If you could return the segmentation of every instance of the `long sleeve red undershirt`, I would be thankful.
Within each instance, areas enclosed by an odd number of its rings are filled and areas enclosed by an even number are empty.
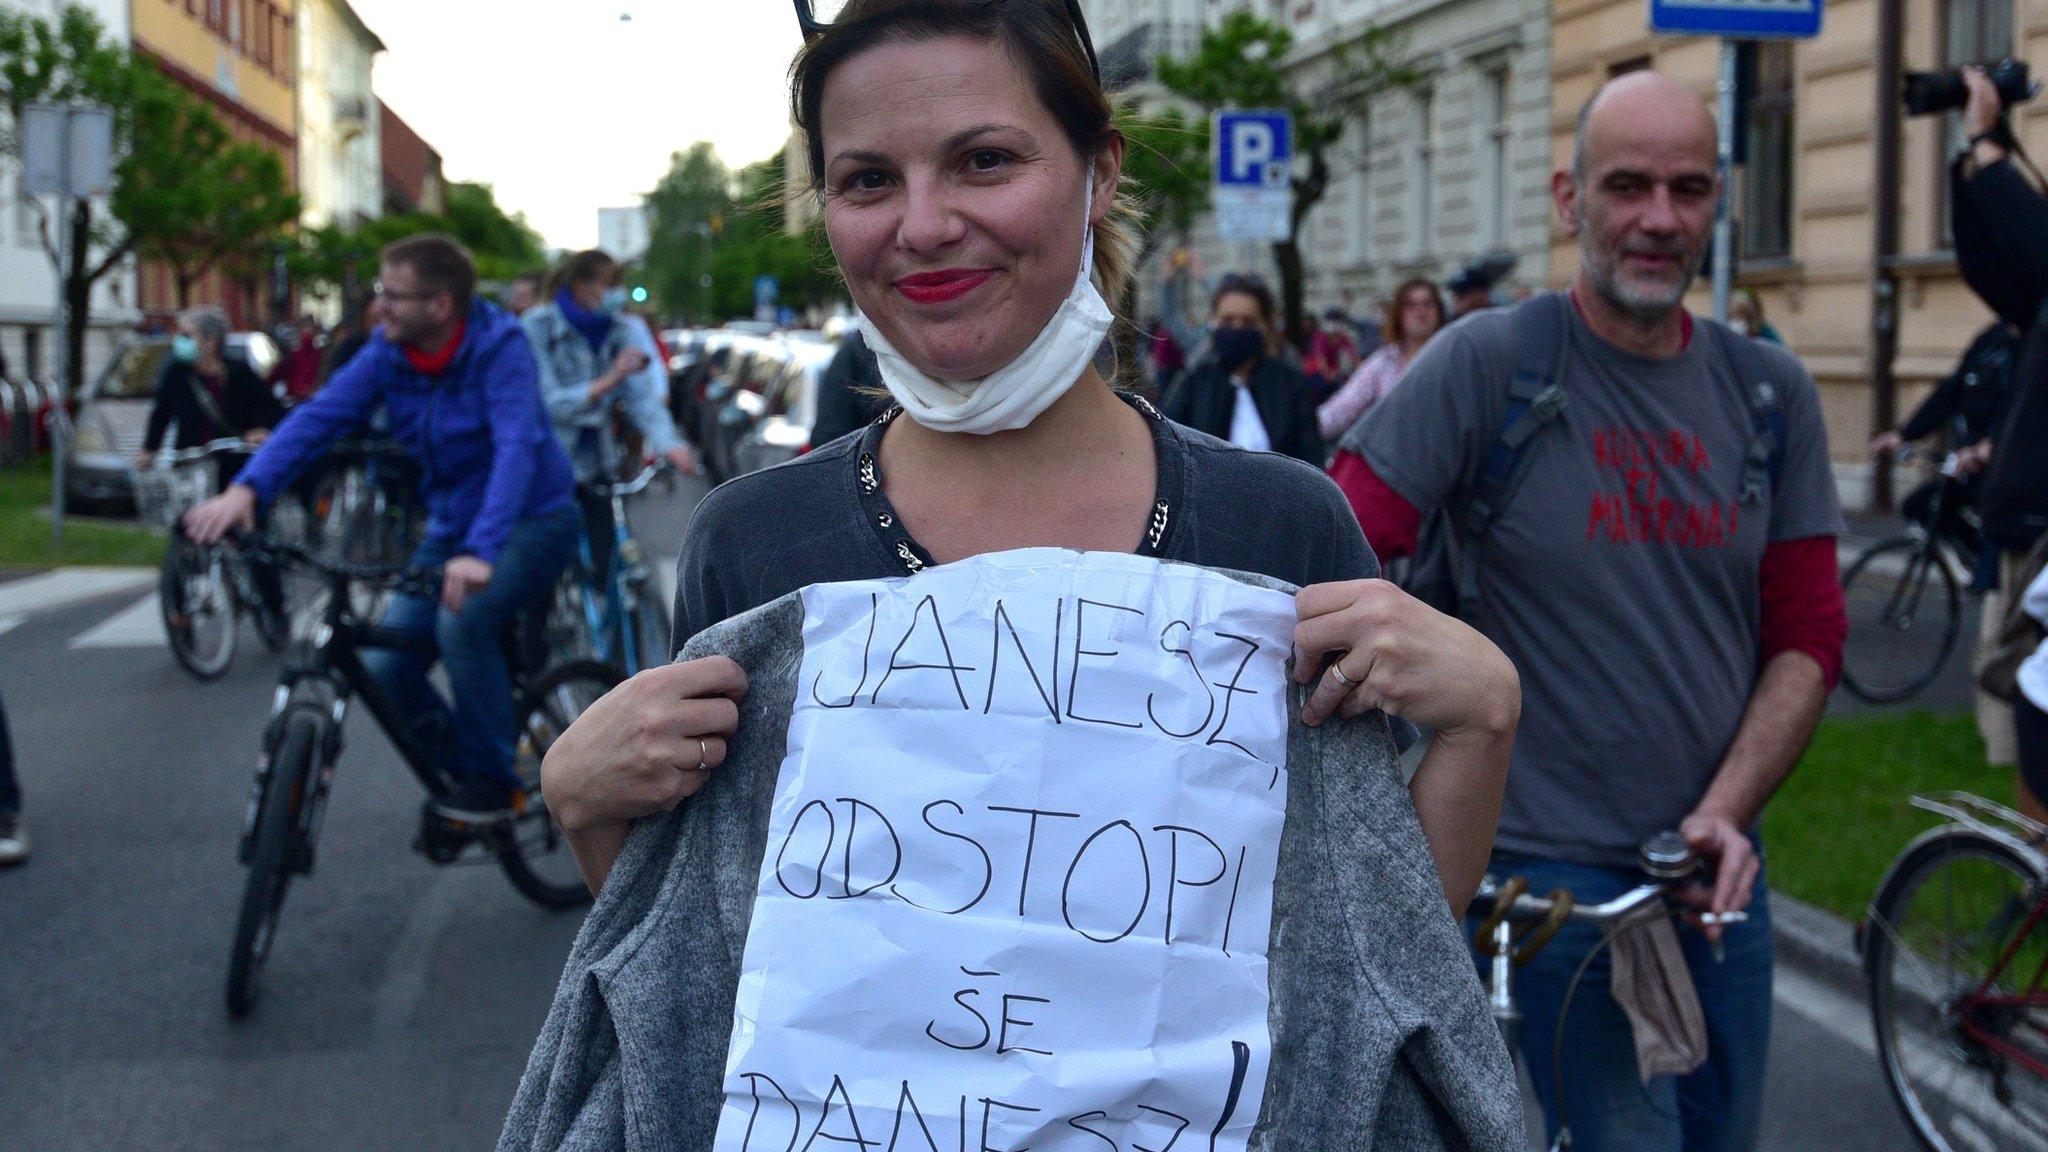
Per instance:
[[[1836,541],[1832,535],[1773,542],[1767,546],[1758,571],[1761,612],[1759,666],[1786,651],[1804,652],[1819,664],[1830,691],[1839,679],[1848,624],[1838,575]],[[1341,450],[1328,470],[1349,501],[1373,550],[1383,561],[1414,553],[1421,524],[1420,512],[1378,477],[1361,456]]]

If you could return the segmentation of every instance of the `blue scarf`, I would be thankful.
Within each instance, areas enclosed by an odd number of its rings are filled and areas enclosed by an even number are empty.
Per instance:
[[[577,304],[568,288],[564,287],[556,294],[555,303],[567,323],[584,337],[594,352],[600,352],[614,325],[614,316],[584,309]]]

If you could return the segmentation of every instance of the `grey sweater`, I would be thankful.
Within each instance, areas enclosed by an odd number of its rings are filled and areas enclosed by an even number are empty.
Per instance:
[[[1312,729],[1291,721],[1287,749],[1288,788],[1269,952],[1271,1069],[1251,1147],[1262,1150],[1476,1149],[1509,1152],[1523,1143],[1522,1118],[1513,1072],[1403,783],[1385,717],[1376,714]],[[716,1133],[741,963],[802,656],[802,603],[794,593],[703,631],[681,653],[685,660],[721,652],[741,664],[751,684],[725,765],[689,804],[636,826],[579,936],[500,1137],[499,1151],[620,1149],[707,1150]],[[1248,584],[1293,590],[1267,578],[1231,573]]]

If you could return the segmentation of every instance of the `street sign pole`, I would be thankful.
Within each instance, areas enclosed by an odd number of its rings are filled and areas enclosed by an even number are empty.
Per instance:
[[[1711,294],[1713,319],[1724,323],[1728,321],[1733,269],[1733,224],[1731,206],[1733,198],[1733,170],[1738,48],[1736,40],[1723,38],[1720,43],[1720,62],[1716,106],[1718,149],[1717,160],[1721,186],[1712,241],[1712,267]]]
[[[1715,320],[1727,321],[1734,265],[1732,212],[1734,137],[1740,126],[1736,122],[1739,41],[1769,39],[1810,39],[1819,35],[1823,14],[1823,0],[1649,0],[1649,25],[1655,33],[1720,37],[1720,61],[1716,87],[1717,165],[1721,188],[1712,238],[1712,313]]]
[[[21,193],[26,196],[54,196],[58,215],[58,250],[55,257],[57,338],[56,371],[49,424],[53,459],[52,523],[53,543],[61,544],[65,522],[65,487],[71,427],[69,420],[72,318],[68,289],[73,269],[74,215],[79,201],[112,191],[112,113],[105,105],[36,103],[24,107],[19,127],[22,155]]]

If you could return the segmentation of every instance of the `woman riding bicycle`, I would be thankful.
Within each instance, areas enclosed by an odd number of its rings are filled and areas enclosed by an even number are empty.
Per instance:
[[[175,449],[196,447],[218,439],[238,437],[259,445],[284,415],[283,407],[243,359],[226,355],[226,343],[231,324],[226,313],[218,307],[203,304],[180,312],[170,354],[160,373],[137,465],[148,467],[175,423]],[[223,456],[217,461],[221,488],[232,479],[242,460]]]
[[[670,414],[667,372],[645,321],[627,312],[621,265],[603,250],[588,250],[571,255],[556,273],[551,298],[525,311],[520,318],[536,357],[541,393],[562,446],[569,455],[579,484],[617,473],[621,448],[614,427],[614,405],[644,440],[647,455],[661,457],[684,475],[698,472],[697,456],[679,435]],[[583,517],[598,571],[608,569],[613,536],[610,501],[581,492]]]

